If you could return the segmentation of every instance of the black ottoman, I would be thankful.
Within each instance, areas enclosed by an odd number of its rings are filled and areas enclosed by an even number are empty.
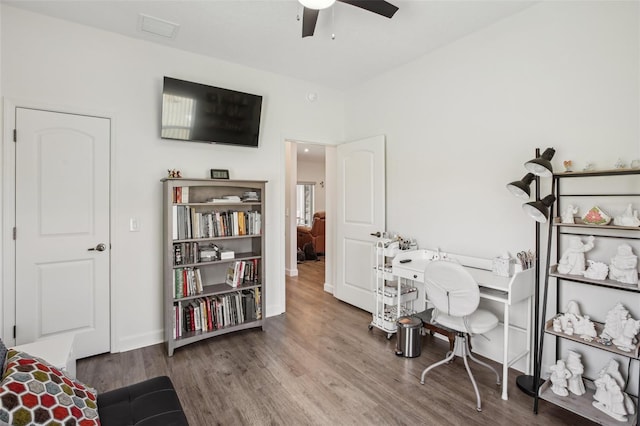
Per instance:
[[[125,387],[99,394],[97,399],[99,417],[102,426],[189,426],[173,384],[168,376],[160,376]]]

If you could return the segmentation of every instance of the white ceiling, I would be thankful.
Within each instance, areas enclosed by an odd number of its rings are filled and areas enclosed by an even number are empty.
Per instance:
[[[412,0],[390,0],[400,9],[393,18],[389,19],[347,4],[337,3],[331,8],[320,11],[315,36],[302,39],[301,34],[301,22],[297,18],[303,11],[296,0],[233,0],[183,1],[84,0],[62,1],[0,0],[6,4],[63,19],[141,39],[312,82],[322,86],[345,89],[413,60],[431,51],[529,7],[535,1],[513,0],[486,1],[482,0]],[[175,40],[138,31],[138,21],[141,13],[180,25]]]

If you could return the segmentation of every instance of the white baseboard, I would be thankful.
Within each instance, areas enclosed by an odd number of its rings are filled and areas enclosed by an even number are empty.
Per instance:
[[[119,339],[118,352],[124,352],[164,342],[164,331],[161,329],[152,332],[140,334]]]

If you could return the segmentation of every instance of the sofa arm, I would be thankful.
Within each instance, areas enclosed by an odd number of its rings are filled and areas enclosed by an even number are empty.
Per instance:
[[[174,387],[169,377],[161,376],[128,386],[103,393],[98,395],[98,412],[102,426],[188,426],[187,420]]]

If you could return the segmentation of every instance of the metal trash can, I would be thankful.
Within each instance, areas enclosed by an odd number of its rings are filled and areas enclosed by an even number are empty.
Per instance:
[[[422,319],[412,316],[404,316],[397,319],[397,342],[396,355],[411,358],[420,356],[422,344],[422,336],[421,332],[422,326]]]

